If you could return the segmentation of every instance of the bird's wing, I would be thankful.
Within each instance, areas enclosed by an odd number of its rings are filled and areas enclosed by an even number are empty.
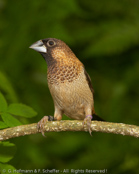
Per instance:
[[[91,80],[90,76],[88,74],[84,68],[84,72],[86,77],[87,82],[92,93],[94,93],[94,92]]]

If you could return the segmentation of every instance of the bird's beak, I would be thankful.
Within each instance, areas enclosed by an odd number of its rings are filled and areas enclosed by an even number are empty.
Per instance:
[[[33,49],[38,52],[45,53],[47,53],[47,49],[43,42],[41,41],[43,40],[40,40],[36,42],[29,47],[29,48]]]

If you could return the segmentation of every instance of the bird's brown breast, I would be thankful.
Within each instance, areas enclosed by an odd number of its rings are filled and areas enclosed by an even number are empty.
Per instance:
[[[81,70],[80,66],[75,65],[73,64],[69,64],[69,65],[62,63],[64,62],[60,63],[59,62],[55,65],[52,65],[52,66],[48,68],[47,79],[48,79],[48,83],[52,84],[56,84],[54,85],[62,83],[71,82],[77,79],[81,71]]]
[[[87,105],[91,108],[93,108],[93,95],[86,80],[86,78],[84,72],[84,68],[81,62],[75,61],[74,62],[70,61],[67,63],[63,61],[61,63],[61,61],[56,64],[55,65],[48,68],[48,85],[55,104],[56,105],[68,116],[75,119],[84,119],[85,115],[85,108]]]

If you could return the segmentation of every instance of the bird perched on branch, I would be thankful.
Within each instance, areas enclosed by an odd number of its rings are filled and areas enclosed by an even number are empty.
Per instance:
[[[86,125],[91,135],[91,120],[105,121],[99,117],[95,114],[93,94],[93,89],[90,78],[85,69],[84,66],[67,45],[63,41],[53,38],[46,38],[48,39],[43,39],[36,42],[29,47],[39,52],[42,55],[46,62],[48,66],[48,70],[47,75],[48,84],[54,103],[55,110],[54,117],[50,116],[44,116],[38,123],[38,127],[41,131],[44,136],[43,127],[47,121],[52,120],[61,120],[63,114],[73,119],[84,120],[84,126]]]

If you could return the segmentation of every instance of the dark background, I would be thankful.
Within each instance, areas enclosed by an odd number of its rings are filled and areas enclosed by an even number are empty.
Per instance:
[[[94,96],[95,100],[95,109],[98,114],[107,121],[139,125],[139,29],[139,0],[107,0],[103,1],[89,0],[50,0],[31,0],[33,1],[26,0],[22,1],[16,0],[11,1],[5,0],[0,0],[0,90],[4,93],[8,103],[17,102],[24,103],[32,107],[38,112],[37,116],[31,119],[22,120],[24,124],[37,122],[45,115],[53,115],[54,110],[53,103],[47,84],[47,66],[43,58],[36,52],[30,49],[29,46],[38,40],[45,38],[52,37],[60,39],[67,43],[84,65],[91,78],[95,92]],[[10,162],[16,169],[49,169],[53,168],[58,169],[88,169],[99,170],[107,169],[108,173],[117,174],[139,173],[139,140],[135,138],[126,136],[93,132],[91,137],[87,132],[63,132],[53,133],[46,133],[47,139],[40,134],[33,135],[12,139],[11,142],[15,143],[18,148],[14,157]],[[7,77],[11,84],[6,85],[2,77]],[[70,119],[65,116],[62,119]]]

